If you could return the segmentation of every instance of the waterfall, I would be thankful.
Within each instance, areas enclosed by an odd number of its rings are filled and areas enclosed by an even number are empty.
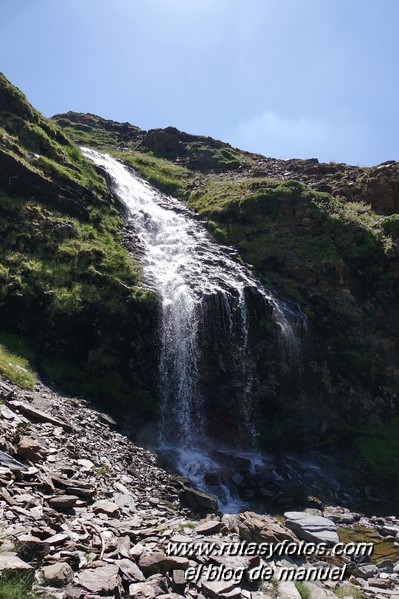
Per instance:
[[[84,155],[106,170],[112,181],[113,188],[125,205],[134,228],[143,246],[142,262],[145,280],[156,292],[159,298],[161,314],[160,333],[160,375],[161,415],[160,432],[162,445],[176,452],[177,464],[181,471],[195,480],[199,486],[206,487],[205,476],[208,471],[220,468],[210,449],[211,443],[205,433],[204,395],[201,388],[200,371],[203,336],[212,335],[216,343],[223,341],[218,357],[230,360],[231,369],[235,371],[236,389],[235,408],[242,427],[237,439],[238,445],[245,439],[248,449],[255,450],[257,433],[255,407],[252,400],[256,380],[255,363],[251,353],[248,299],[253,293],[271,307],[282,345],[286,348],[287,355],[298,353],[300,339],[297,324],[297,315],[291,306],[277,298],[272,292],[264,288],[249,270],[231,257],[232,252],[216,243],[196,216],[179,201],[158,191],[113,157],[84,148]]]

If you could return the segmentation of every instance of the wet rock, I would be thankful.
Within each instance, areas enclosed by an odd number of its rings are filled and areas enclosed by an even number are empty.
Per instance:
[[[214,497],[200,491],[191,487],[184,485],[179,494],[179,499],[182,505],[191,508],[194,512],[199,513],[211,513],[216,511],[218,506],[218,502]]]
[[[56,587],[62,587],[73,581],[73,571],[69,564],[65,562],[61,562],[55,564],[43,567],[42,570],[43,577],[45,582]]]
[[[339,543],[336,524],[331,520],[320,516],[315,516],[302,512],[286,512],[285,514],[286,520],[285,525],[290,529],[301,539],[313,542],[325,542],[329,544]]]

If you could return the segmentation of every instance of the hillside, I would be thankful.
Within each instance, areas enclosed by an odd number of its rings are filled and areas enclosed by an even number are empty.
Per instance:
[[[301,307],[308,320],[299,375],[282,376],[281,356],[268,329],[270,322],[261,313],[251,334],[260,382],[256,399],[261,409],[259,426],[263,445],[273,449],[295,448],[306,443],[314,446],[343,442],[363,454],[377,471],[390,481],[398,477],[399,447],[395,425],[398,415],[399,359],[397,342],[399,325],[398,300],[399,165],[393,161],[369,169],[340,164],[320,164],[316,159],[283,161],[243,152],[212,138],[189,135],[172,128],[143,131],[128,123],[115,123],[90,114],[67,113],[47,120],[30,105],[24,96],[1,75],[0,82],[0,306],[0,370],[13,380],[21,367],[36,372],[64,387],[111,404],[129,406],[135,418],[153,420],[158,410],[158,305],[154,294],[142,282],[139,251],[125,230],[123,210],[116,197],[107,188],[104,174],[83,157],[77,145],[84,144],[116,155],[160,190],[175,195],[202,218],[218,241],[237,248],[239,259],[250,265],[264,284]],[[209,384],[210,401],[228,406],[228,394]],[[215,360],[203,364],[203,380],[217,377]],[[10,366],[11,353],[25,359]],[[23,384],[32,386],[32,378]]]
[[[140,266],[120,244],[120,230],[124,222],[122,211],[117,199],[108,192],[104,177],[82,155],[78,147],[67,138],[60,128],[38,113],[27,101],[24,95],[1,75],[0,80],[0,336],[3,360],[0,371],[7,374],[7,362],[10,352],[27,358],[30,368],[65,386],[108,401],[111,397],[121,402],[130,401],[133,391],[137,411],[148,411],[151,365],[154,358],[155,302],[152,293],[141,286]]]
[[[277,358],[259,346],[259,364],[268,364],[259,402],[264,407],[265,443],[286,445],[290,442],[303,442],[303,430],[312,442],[351,441],[379,468],[385,469],[388,475],[396,476],[399,455],[396,430],[392,423],[398,415],[399,359],[397,342],[399,329],[398,293],[399,165],[394,160],[369,169],[333,163],[321,164],[316,160],[279,160],[243,152],[211,138],[188,135],[173,128],[144,131],[127,123],[118,123],[88,114],[67,113],[55,116],[54,121],[77,142],[110,152],[132,166],[156,187],[181,199],[206,220],[209,228],[220,242],[235,246],[243,260],[251,265],[264,283],[298,302],[308,318],[303,373],[298,389],[298,380],[270,383],[274,373],[278,374]]]

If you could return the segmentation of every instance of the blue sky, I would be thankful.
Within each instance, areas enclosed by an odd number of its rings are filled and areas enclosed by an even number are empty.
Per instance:
[[[107,118],[130,122],[146,129],[171,125],[188,132],[213,136],[245,149],[280,158],[309,157],[366,165],[399,158],[399,34],[399,0],[0,0],[0,68],[8,78],[25,92],[32,104],[48,116],[69,110],[95,113]]]

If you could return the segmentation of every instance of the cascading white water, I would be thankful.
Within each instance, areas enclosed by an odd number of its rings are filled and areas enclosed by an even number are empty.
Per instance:
[[[193,478],[198,485],[204,485],[204,474],[211,469],[217,470],[218,466],[206,448],[207,441],[204,437],[203,400],[199,383],[200,330],[204,323],[204,312],[207,298],[216,298],[219,307],[217,315],[224,332],[235,345],[237,351],[243,358],[241,396],[237,403],[241,410],[241,422],[246,436],[256,438],[256,430],[252,405],[250,400],[255,375],[249,359],[249,319],[246,295],[251,290],[261,295],[268,304],[273,306],[273,315],[280,329],[282,339],[288,347],[295,348],[299,341],[290,313],[290,307],[264,288],[247,269],[232,258],[226,249],[216,243],[195,216],[178,201],[157,191],[113,157],[84,148],[84,155],[105,169],[112,180],[114,189],[126,206],[144,249],[142,261],[145,279],[157,292],[161,306],[160,388],[162,397],[161,418],[161,430],[162,442],[176,449],[178,465],[183,473]]]

